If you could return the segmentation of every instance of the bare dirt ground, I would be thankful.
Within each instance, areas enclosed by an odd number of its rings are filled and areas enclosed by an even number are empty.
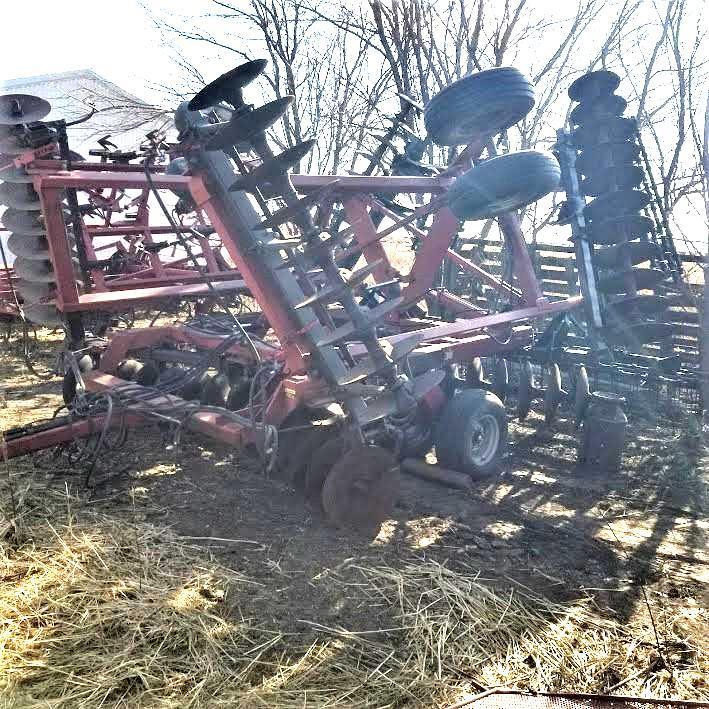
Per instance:
[[[396,513],[373,542],[361,541],[333,529],[284,482],[263,476],[250,458],[189,434],[177,448],[170,448],[156,430],[132,434],[127,445],[109,460],[102,460],[85,487],[84,473],[47,453],[11,462],[12,469],[33,470],[38,484],[78,490],[87,507],[172,528],[176,534],[208,549],[219,561],[241,573],[258,576],[262,584],[252,596],[239,598],[239,612],[258,616],[267,624],[301,633],[315,633],[312,623],[365,630],[378,628],[383,619],[357,594],[333,593],[331,585],[319,582],[331,574],[346,578],[355,567],[401,564],[428,558],[454,568],[476,568],[484,578],[520,584],[543,596],[563,600],[587,597],[623,625],[647,613],[646,595],[657,615],[662,608],[705,609],[709,606],[709,554],[707,550],[707,468],[699,438],[689,429],[656,422],[633,422],[624,467],[617,475],[580,469],[576,463],[576,439],[571,423],[563,418],[549,431],[535,414],[522,424],[510,420],[511,448],[499,479],[483,482],[469,495],[404,475]],[[60,403],[60,380],[39,382],[29,374],[18,356],[18,343],[2,345],[0,426],[4,429],[48,417]],[[44,337],[38,361],[49,365],[54,337]],[[709,637],[709,627],[701,624],[700,636]]]

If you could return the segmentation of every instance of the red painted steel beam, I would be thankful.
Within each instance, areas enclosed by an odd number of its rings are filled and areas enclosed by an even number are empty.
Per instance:
[[[489,273],[473,262],[465,258],[455,251],[450,248],[446,254],[446,258],[457,265],[461,269],[472,274],[482,282],[497,290],[517,299],[521,299],[521,293],[493,275]]]
[[[146,166],[139,164],[120,164],[104,163],[89,161],[71,161],[72,170],[98,172],[104,173],[121,172],[135,172],[144,173]],[[57,166],[63,163],[53,160],[38,159],[32,161],[31,167],[27,169],[30,174],[39,174],[44,171],[55,173],[57,172]],[[150,165],[150,172],[158,174],[165,172],[166,165]]]
[[[130,225],[102,226],[103,225],[87,225],[88,234],[92,237],[135,235],[143,234],[148,229],[153,235],[158,234],[174,234],[175,230],[170,226],[160,226]],[[180,232],[187,232],[196,227],[191,226],[178,227]]]
[[[533,306],[541,301],[546,301],[537,278],[532,261],[527,248],[518,217],[516,213],[508,213],[498,217],[498,224],[512,253],[514,271],[523,294],[524,303],[529,306]]]
[[[427,236],[421,243],[409,275],[407,287],[403,289],[402,294],[405,304],[413,304],[421,300],[432,288],[444,255],[450,247],[453,238],[460,228],[460,221],[448,207],[443,207],[438,210]]]
[[[166,326],[162,327],[143,328],[124,330],[113,333],[108,346],[101,358],[101,366],[104,371],[113,372],[120,362],[125,359],[130,351],[167,343],[189,344],[204,350],[212,350],[222,344],[226,336],[211,336],[184,326]],[[257,339],[253,341],[262,359],[277,360],[283,356],[280,348]],[[244,363],[253,363],[253,354],[250,348],[237,344],[228,350],[229,354],[238,358],[242,354]]]
[[[204,283],[205,275],[199,272],[193,271],[185,271],[180,275],[167,278],[152,278],[154,277],[137,278],[132,276],[142,275],[143,271],[136,274],[127,274],[118,276],[114,279],[109,277],[106,281],[106,289],[113,291],[137,289],[142,287],[151,288],[162,286],[169,286],[178,284]],[[234,280],[239,278],[238,273],[225,271],[224,272],[210,273],[209,278],[210,282],[230,281],[241,282]],[[246,289],[245,283],[238,290]]]
[[[436,194],[445,191],[450,183],[450,179],[434,177],[381,176],[333,175],[291,175],[293,183],[297,191],[306,192],[320,189],[336,180],[337,184],[332,187],[333,194],[344,193],[399,192]],[[56,171],[56,166],[51,174],[38,171],[34,177],[42,185],[53,188],[69,188],[84,189],[88,188],[143,189],[147,187],[147,179],[141,170],[135,171],[91,170],[87,169],[66,171]],[[155,187],[161,189],[187,189],[195,178],[157,173],[153,178]]]
[[[450,323],[443,323],[419,330],[406,332],[399,334],[381,338],[380,341],[385,341],[392,345],[417,335],[421,342],[433,342],[449,337],[461,338],[470,336],[483,329],[505,324],[532,319],[560,312],[565,312],[579,306],[583,300],[581,296],[576,296],[562,301],[554,302],[546,302],[534,307],[523,308],[510,311],[480,316],[474,319],[460,319]],[[350,353],[354,356],[360,356],[366,354],[366,349],[363,344],[355,343],[348,346]],[[456,343],[449,343],[452,347]]]
[[[189,429],[206,435],[227,444],[239,446],[250,440],[249,432],[243,427],[231,418],[217,413],[205,411],[198,411],[187,419],[186,425]],[[85,373],[84,378],[87,390],[94,392],[105,391],[118,386],[126,387],[127,381],[111,375],[96,371]],[[145,405],[162,406],[175,408],[184,404],[185,400],[172,395],[156,393],[155,397],[146,399]],[[128,407],[128,413],[133,412],[136,416],[140,416],[140,405],[133,407]],[[134,383],[135,392],[145,392],[146,388]]]
[[[469,362],[473,357],[493,355],[497,353],[510,351],[531,344],[533,336],[533,329],[529,326],[519,326],[512,329],[511,333],[502,340],[487,334],[478,334],[470,337],[458,339],[453,342],[448,342],[423,345],[416,349],[417,354],[432,354],[440,352],[446,353],[448,361],[459,363]]]
[[[50,448],[80,438],[86,438],[101,431],[105,423],[105,416],[99,416],[60,425],[4,441],[4,454],[7,458],[11,458]],[[115,416],[112,425],[122,423],[120,416]]]
[[[212,288],[203,283],[174,285],[90,293],[77,296],[76,300],[58,300],[56,304],[58,309],[63,312],[74,312],[92,310],[103,310],[120,309],[128,305],[164,298],[180,298],[206,296],[210,295],[213,291],[222,292],[232,292],[245,289],[245,283],[241,280],[212,283]]]

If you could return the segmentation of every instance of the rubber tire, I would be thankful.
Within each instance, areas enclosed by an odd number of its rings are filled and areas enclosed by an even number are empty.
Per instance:
[[[469,75],[449,85],[433,97],[425,107],[424,121],[429,138],[438,145],[445,146],[466,145],[475,138],[494,135],[518,122],[527,115],[535,104],[534,88],[529,79],[513,67],[499,67]]]
[[[497,396],[490,392],[482,389],[468,389],[458,393],[448,402],[444,409],[435,432],[436,453],[438,464],[442,467],[466,473],[475,478],[485,478],[496,474],[507,449],[507,418],[504,406]],[[465,443],[473,421],[484,414],[491,414],[499,424],[499,443],[494,455],[490,461],[482,467],[474,463],[468,455],[468,447]]]
[[[561,174],[558,162],[552,154],[534,150],[525,150],[496,157],[481,163],[457,178],[447,193],[448,205],[457,218],[464,220],[479,220],[491,218],[523,207],[538,200],[558,188]]]

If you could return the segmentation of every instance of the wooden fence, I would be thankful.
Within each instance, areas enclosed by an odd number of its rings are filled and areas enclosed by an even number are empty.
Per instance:
[[[530,253],[545,296],[552,300],[557,300],[578,294],[578,272],[576,266],[573,246],[537,243],[536,248],[530,246]],[[679,297],[663,315],[663,320],[674,325],[675,329],[671,342],[648,346],[646,352],[653,354],[668,354],[672,351],[679,353],[689,362],[698,362],[699,344],[700,313],[695,305],[689,304],[690,298]],[[486,240],[465,242],[460,249],[462,255],[480,265],[493,274],[500,275],[502,271],[500,259],[501,246],[499,241]],[[695,299],[701,297],[703,257],[696,255],[682,255],[683,266],[686,274],[690,276],[690,289]],[[474,300],[483,308],[489,305],[484,294]]]

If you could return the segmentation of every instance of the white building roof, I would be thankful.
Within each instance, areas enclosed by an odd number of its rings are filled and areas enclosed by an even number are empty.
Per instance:
[[[48,119],[53,120],[64,118],[70,121],[88,113],[93,105],[98,112],[84,124],[69,128],[71,148],[86,156],[90,148],[97,147],[96,139],[108,134],[112,135],[112,141],[123,149],[131,149],[138,146],[148,131],[156,128],[163,129],[172,126],[172,117],[170,113],[149,104],[102,77],[89,68],[65,72],[0,81],[0,93],[23,93],[36,95],[50,102],[52,109]]]

